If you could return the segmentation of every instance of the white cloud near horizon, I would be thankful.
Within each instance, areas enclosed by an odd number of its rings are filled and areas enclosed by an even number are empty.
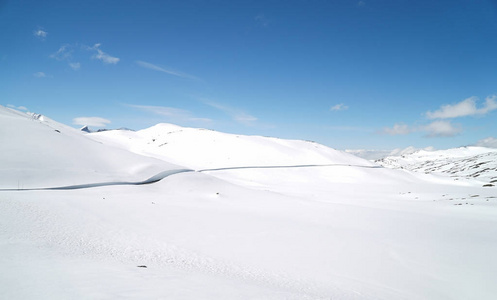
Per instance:
[[[330,108],[331,111],[337,111],[348,110],[346,109],[350,108],[342,103],[335,105]]]
[[[475,146],[491,148],[497,148],[497,138],[492,137],[488,137],[488,138],[483,139],[476,142],[475,145]]]
[[[247,113],[241,110],[233,108],[213,102],[209,101],[203,101],[205,104],[217,109],[223,112],[228,115],[235,121],[244,125],[249,126],[253,126],[254,124],[258,119],[258,118]]]
[[[424,126],[421,127],[421,130],[426,132],[428,137],[451,137],[456,135],[462,132],[462,127],[453,125],[450,121],[438,120]]]
[[[429,111],[425,113],[426,118],[435,121],[423,126],[413,127],[400,123],[396,124],[391,128],[383,128],[382,133],[393,135],[404,135],[413,132],[426,132],[426,137],[451,137],[459,134],[463,132],[461,125],[455,125],[445,119],[451,119],[469,116],[482,116],[487,114],[494,110],[497,110],[497,95],[493,95],[486,97],[485,102],[479,109],[476,104],[479,98],[475,96],[470,97],[454,104],[442,105],[437,111]]]
[[[138,109],[147,112],[162,116],[167,118],[172,121],[181,122],[211,122],[212,120],[207,118],[203,118],[195,117],[190,111],[182,109],[170,107],[158,106],[137,105],[129,104],[125,104],[126,106]]]
[[[112,56],[104,52],[100,49],[101,44],[100,43],[96,43],[93,47],[87,47],[87,49],[92,51],[96,51],[97,53],[92,56],[93,59],[97,59],[102,61],[105,64],[117,64],[120,60],[119,58],[115,57]]]
[[[494,95],[486,97],[484,105],[480,108],[477,108],[476,103],[478,101],[478,97],[473,96],[462,101],[458,103],[450,105],[443,105],[440,109],[433,112],[429,111],[426,113],[427,119],[445,119],[469,116],[484,115],[496,109],[497,109],[497,95]]]
[[[73,119],[73,124],[78,125],[84,126],[101,127],[105,127],[106,125],[111,123],[111,121],[107,119],[99,117],[78,117]]]
[[[391,128],[387,127],[383,128],[382,133],[390,135],[405,135],[410,133],[413,131],[408,125],[401,123],[397,123]]]
[[[175,76],[179,77],[184,78],[199,80],[199,78],[186,73],[181,72],[163,68],[148,62],[140,61],[135,61],[136,64],[144,68],[145,68],[165,73]]]
[[[397,135],[406,135],[415,132],[425,132],[427,137],[451,137],[456,135],[462,132],[462,129],[460,125],[453,125],[450,121],[442,120],[436,120],[426,125],[414,127],[408,125],[403,123],[398,123],[391,127],[386,127],[382,129],[379,133],[387,134],[392,136]]]

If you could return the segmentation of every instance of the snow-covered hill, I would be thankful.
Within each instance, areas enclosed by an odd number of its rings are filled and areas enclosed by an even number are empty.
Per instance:
[[[458,179],[475,179],[490,187],[497,183],[497,149],[481,147],[462,147],[453,149],[432,151],[421,150],[413,153],[399,156],[391,156],[375,161],[379,164],[385,167],[410,170],[418,172],[438,174],[446,175]]]
[[[317,164],[321,165],[330,164],[337,164],[374,166],[371,162],[341,151],[335,150],[316,143],[298,140],[287,140],[275,138],[256,136],[247,136],[223,133],[210,130],[193,128],[185,128],[171,124],[159,124],[149,128],[135,132],[129,131],[108,131],[89,134],[91,138],[106,144],[122,147],[136,153],[161,159],[192,168],[199,169],[256,166],[285,166]]]
[[[107,146],[90,139],[81,132],[68,126],[59,123],[39,114],[28,114],[0,106],[0,168],[0,188],[26,188],[49,187],[98,182],[125,181],[139,181],[169,169],[177,169],[181,167],[159,160],[134,154],[124,150]]]
[[[84,133],[37,114],[30,115],[0,107],[0,295],[0,299],[330,299],[350,300],[381,299],[494,299],[496,294],[497,261],[491,258],[497,250],[497,196],[494,188],[483,188],[480,183],[398,169],[383,168],[348,154],[313,143],[261,137],[240,136],[161,124],[139,132],[116,131]],[[139,185],[112,185],[118,181],[142,181],[157,174],[170,174],[161,180]],[[79,189],[31,189],[61,185],[78,185]]]

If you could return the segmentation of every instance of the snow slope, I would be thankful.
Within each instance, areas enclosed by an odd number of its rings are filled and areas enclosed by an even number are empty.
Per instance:
[[[497,149],[481,147],[463,147],[446,150],[430,151],[421,150],[410,154],[399,156],[391,156],[375,161],[380,165],[391,168],[404,169],[419,172],[446,175],[461,180],[473,179],[479,181],[483,184],[491,185],[497,183]]]
[[[162,159],[195,169],[202,169],[253,166],[281,166],[315,164],[351,164],[373,166],[371,162],[354,156],[350,154],[332,149],[316,143],[297,140],[286,140],[268,137],[236,135],[218,132],[204,129],[186,128],[170,124],[159,124],[153,127],[135,132],[129,131],[109,131],[89,134],[90,137],[100,142],[125,148],[133,152]]]
[[[16,164],[1,158],[0,180],[8,180],[12,173],[38,176],[37,165],[49,169],[43,182],[52,185],[62,182],[60,172],[75,184],[93,180],[118,180],[120,176],[136,178],[160,167],[173,171],[179,168],[157,158],[173,157],[176,163],[190,161],[189,168],[210,170],[176,173],[157,182],[144,185],[104,186],[71,190],[0,190],[0,299],[396,299],[494,299],[496,294],[497,261],[491,258],[497,249],[497,196],[494,188],[485,188],[473,181],[455,180],[449,177],[377,167],[352,156],[312,143],[256,137],[235,136],[201,130],[180,129],[191,135],[163,141],[183,151],[138,155],[90,140],[94,134],[77,133],[54,121],[25,119],[25,115],[3,109],[1,144]],[[97,136],[117,146],[135,147],[136,152],[144,151],[144,140],[130,135],[131,143],[121,143],[122,133],[116,131]],[[46,152],[47,162],[39,161],[38,148]],[[18,135],[2,133],[16,125]],[[37,140],[39,147],[26,147],[27,141]],[[85,156],[73,155],[77,148],[85,149]],[[133,171],[136,164],[145,167],[139,172]],[[230,154],[223,158],[217,151]],[[96,167],[102,175],[94,175]],[[204,163],[196,154],[209,161]],[[79,167],[65,170],[74,164]],[[195,151],[189,148],[198,145]]]
[[[28,114],[0,106],[0,154],[0,165],[1,169],[0,180],[0,188],[28,188],[49,187],[98,182],[125,181],[138,181],[146,179],[160,172],[171,169],[180,169],[181,167],[163,161],[137,155],[124,150],[106,146],[88,138],[83,133],[72,128],[56,122],[44,116],[36,114]]]

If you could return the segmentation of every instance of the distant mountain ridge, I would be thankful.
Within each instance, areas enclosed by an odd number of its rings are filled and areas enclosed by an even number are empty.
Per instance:
[[[444,150],[430,151],[420,150],[413,153],[399,156],[391,156],[374,161],[378,164],[385,167],[397,169],[404,169],[417,172],[441,174],[453,177],[457,179],[463,178],[468,179],[473,179],[481,181],[487,186],[493,186],[497,185],[497,149],[481,147],[463,147]]]
[[[80,130],[87,133],[100,132],[106,131],[119,130],[129,131],[133,131],[135,130],[124,127],[119,128],[115,129],[102,129],[94,130],[90,129],[88,125],[81,127]]]

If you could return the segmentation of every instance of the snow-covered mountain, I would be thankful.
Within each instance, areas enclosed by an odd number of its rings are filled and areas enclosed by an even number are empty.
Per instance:
[[[491,258],[497,249],[497,196],[494,188],[482,187],[481,182],[378,166],[349,154],[309,142],[229,134],[162,124],[137,132],[115,130],[98,133],[85,133],[36,114],[27,114],[0,107],[0,270],[0,299],[341,299],[348,300],[381,299],[494,299],[496,294],[497,261]]]
[[[391,156],[375,161],[379,164],[385,167],[410,170],[417,172],[429,173],[446,175],[458,179],[474,179],[483,182],[486,186],[490,187],[497,183],[497,149],[481,147],[462,147],[453,149],[432,151],[421,150],[413,153],[399,156]]]
[[[87,126],[82,126],[84,127],[80,128],[80,131],[88,133],[90,133],[93,131]]]
[[[87,133],[98,132],[110,131],[114,130],[118,130],[133,131],[132,129],[126,128],[125,127],[114,129],[102,129],[94,130],[90,129],[90,127],[86,125],[81,128],[80,127],[80,131]]]

